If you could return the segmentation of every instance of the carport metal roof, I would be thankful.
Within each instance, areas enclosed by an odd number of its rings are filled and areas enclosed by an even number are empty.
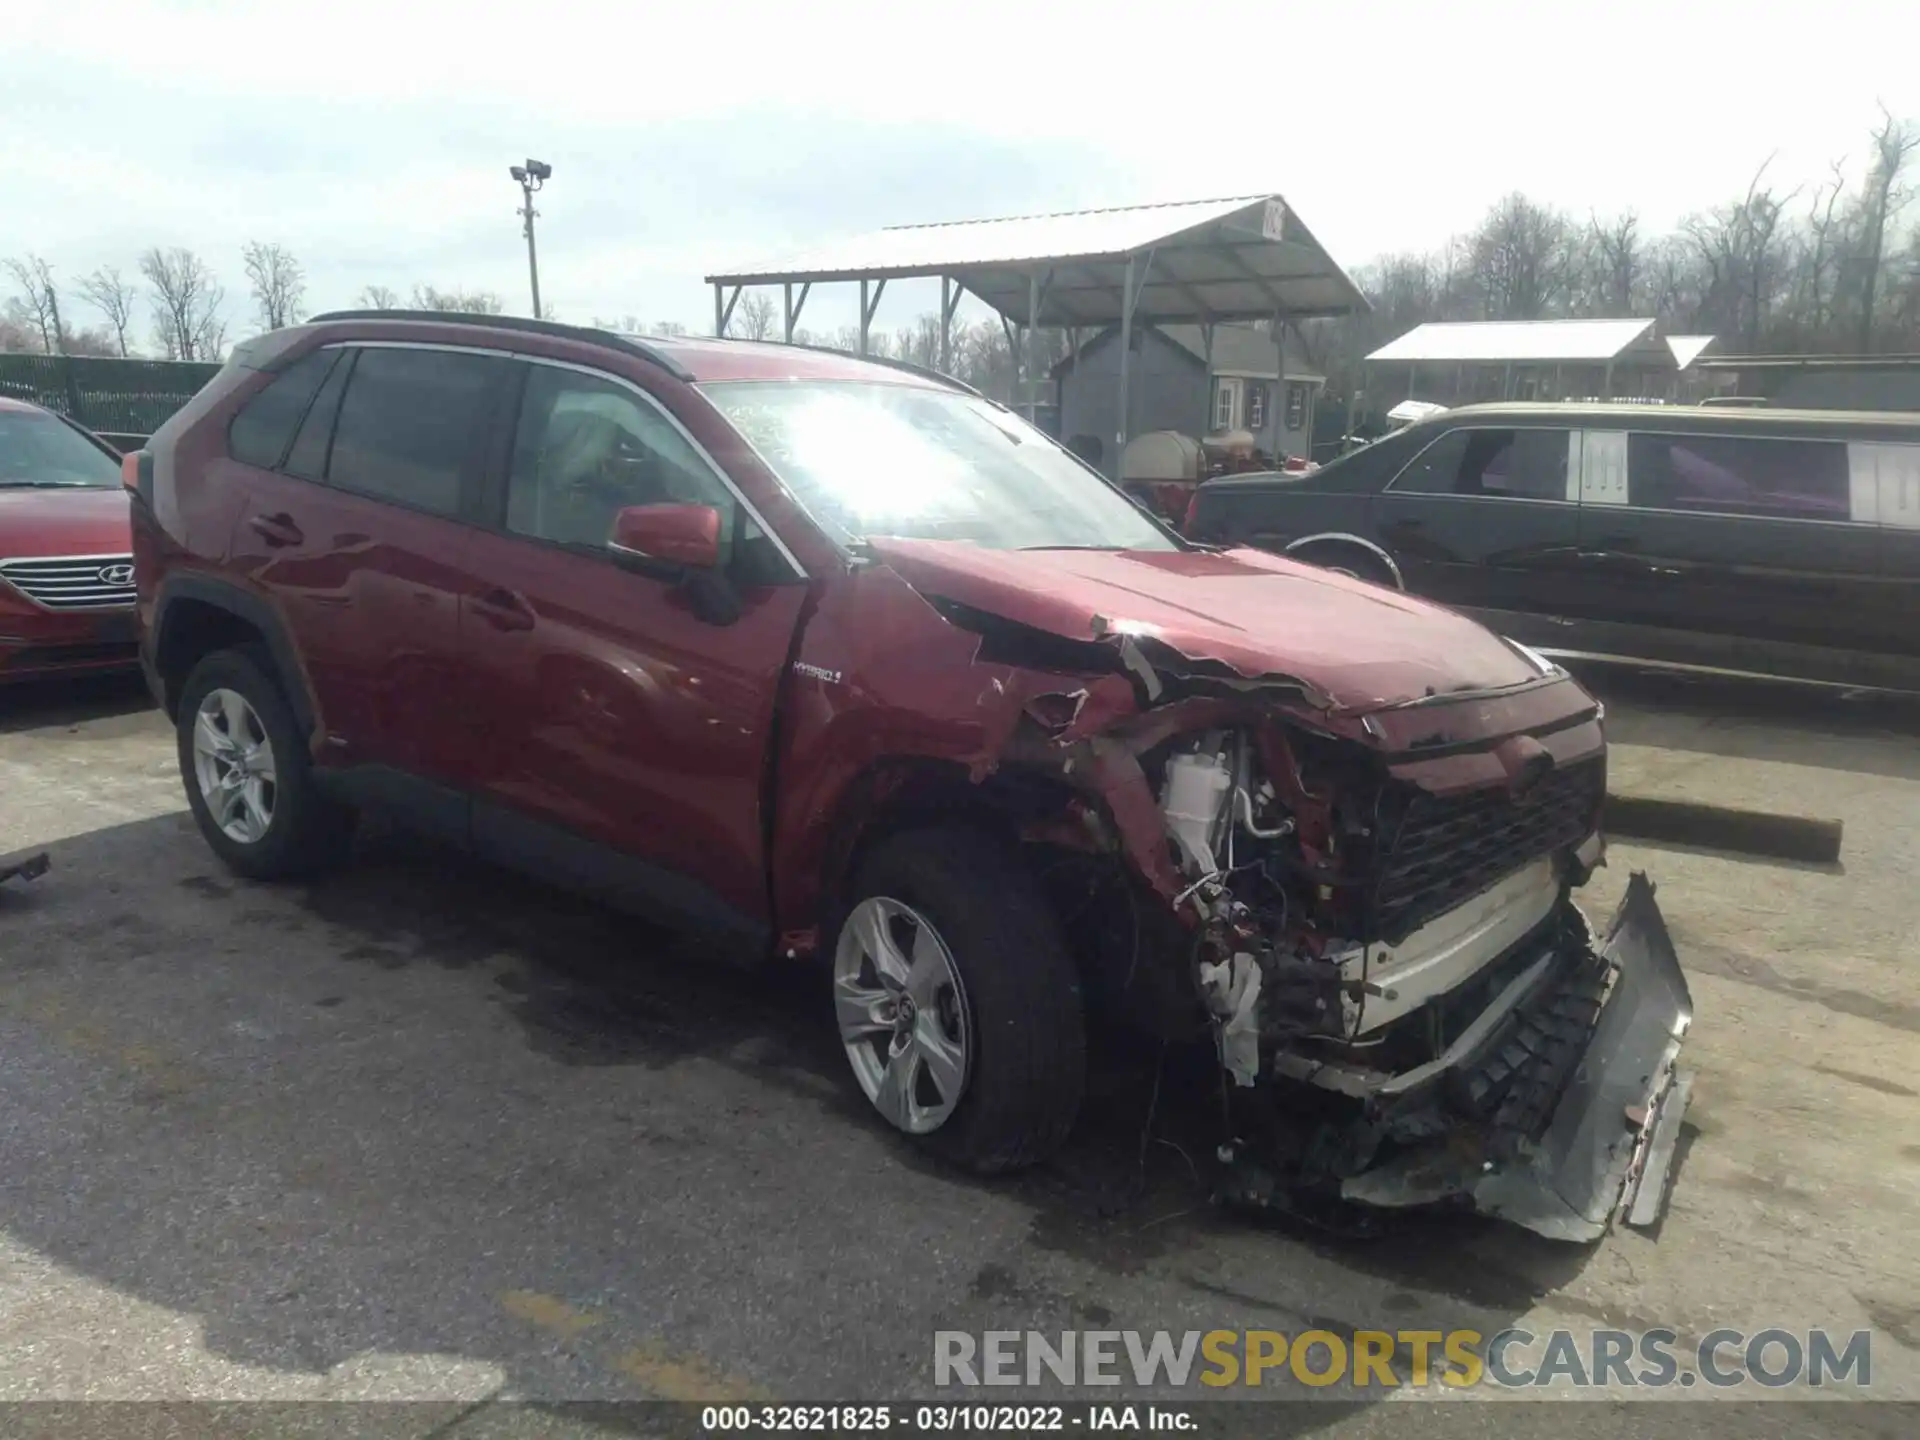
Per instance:
[[[1420,325],[1367,356],[1366,363],[1603,363],[1613,361],[1637,345],[1651,343],[1654,319],[1580,319],[1535,321],[1435,322]]]
[[[1037,413],[1040,366],[1033,333],[1039,328],[1119,327],[1126,342],[1133,323],[1197,322],[1209,333],[1216,322],[1256,318],[1285,322],[1366,311],[1367,300],[1278,194],[1262,195],[881,229],[807,252],[706,276],[714,288],[715,334],[723,336],[742,290],[749,285],[781,285],[785,336],[790,341],[813,283],[857,281],[860,287],[859,352],[868,353],[872,322],[888,279],[936,277],[942,282],[939,368],[950,369],[952,320],[960,299],[969,292],[993,309],[1008,328],[1026,327],[1028,354],[1023,365],[1015,342],[1015,360],[1027,380],[1029,413]],[[1117,455],[1128,437],[1128,343],[1122,345]]]
[[[949,280],[986,303],[1010,323],[1066,328],[1118,324],[1126,317],[1147,322],[1195,322],[1342,315],[1368,308],[1364,297],[1279,195],[1261,195],[951,223],[890,227],[770,262],[707,276],[716,287],[937,277]]]

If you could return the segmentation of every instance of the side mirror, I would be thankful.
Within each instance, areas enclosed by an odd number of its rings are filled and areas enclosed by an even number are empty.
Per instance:
[[[615,562],[625,567],[652,573],[667,571],[713,571],[720,563],[721,517],[715,507],[693,504],[657,504],[624,508],[615,514],[608,546]]]

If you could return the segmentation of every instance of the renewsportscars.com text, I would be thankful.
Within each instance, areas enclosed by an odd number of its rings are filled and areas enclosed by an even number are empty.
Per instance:
[[[1718,1329],[1693,1342],[1665,1329],[1530,1332],[1520,1326],[1488,1334],[1472,1330],[1327,1331],[1038,1331],[935,1332],[934,1379],[936,1386],[1038,1386],[1235,1387],[1290,1386],[1395,1389],[1405,1386],[1622,1388],[1792,1386],[1867,1388],[1871,1383],[1871,1333],[1771,1328],[1752,1332]]]

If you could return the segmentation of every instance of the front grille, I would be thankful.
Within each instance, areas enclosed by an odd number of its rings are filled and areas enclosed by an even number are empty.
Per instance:
[[[132,605],[136,601],[130,554],[77,558],[0,560],[0,577],[33,601],[49,609],[65,611],[99,609]]]
[[[1488,790],[1442,798],[1419,791],[1409,802],[1390,853],[1383,859],[1375,910],[1375,932],[1390,943],[1476,895],[1526,863],[1583,840],[1597,824],[1604,793],[1604,762],[1596,759],[1548,774],[1523,799],[1512,799],[1505,790]]]

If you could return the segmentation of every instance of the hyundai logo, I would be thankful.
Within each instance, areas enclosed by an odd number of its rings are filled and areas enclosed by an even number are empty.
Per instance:
[[[133,584],[135,574],[134,567],[130,564],[121,563],[107,566],[99,570],[98,579],[103,584],[116,587],[125,587]]]

